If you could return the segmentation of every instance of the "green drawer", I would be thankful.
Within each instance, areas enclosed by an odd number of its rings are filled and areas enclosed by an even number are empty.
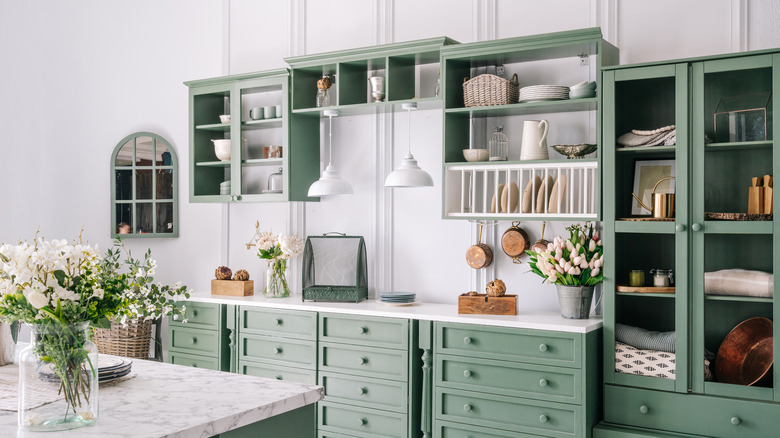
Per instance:
[[[537,434],[552,437],[581,437],[585,436],[581,406],[561,404],[486,394],[481,394],[465,391],[437,388],[435,393],[436,401],[436,419],[487,427],[499,427],[504,430],[513,432]]]
[[[316,340],[317,334],[317,312],[269,309],[259,309],[255,307],[241,306],[239,313],[240,333],[268,335],[285,337],[308,340]]]
[[[385,437],[406,438],[408,428],[406,415],[377,410],[362,408],[324,401],[319,401],[318,406],[320,430],[326,432],[334,432],[366,438]]]
[[[369,408],[380,409],[402,413],[406,413],[408,406],[408,385],[404,382],[399,382],[370,378],[327,373],[320,373],[319,384],[325,387],[325,400],[361,406]]]
[[[169,324],[173,326],[179,326],[204,329],[218,330],[220,325],[220,315],[222,308],[222,304],[203,303],[187,301],[180,303],[186,306],[184,317],[188,322],[182,323],[182,319],[174,320],[169,317]]]
[[[179,349],[183,349],[190,353],[195,353],[217,357],[219,353],[219,332],[215,331],[192,328],[176,327],[170,328],[170,342],[169,346],[171,350]]]
[[[455,356],[436,355],[435,374],[435,384],[445,387],[512,396],[535,398],[542,400],[580,404],[582,396],[581,370],[557,367],[523,364],[474,358],[468,359]]]
[[[442,421],[436,421],[434,428],[435,432],[433,436],[440,438],[520,438],[524,437],[533,438],[539,438],[539,435],[521,434],[469,425],[460,424]]]
[[[172,351],[169,351],[168,358],[168,362],[173,364],[220,371],[220,368],[218,358],[194,355]]]
[[[317,385],[316,372],[313,370],[308,370],[299,368],[247,361],[240,361],[239,366],[239,372],[243,374],[279,380],[289,381],[313,385]]]
[[[625,426],[617,426],[605,423],[601,423],[593,428],[593,438],[704,438],[697,435],[680,434],[647,429],[642,429]]]
[[[262,361],[279,365],[286,365],[310,369],[314,369],[316,365],[316,343],[312,341],[308,341],[265,336],[240,334],[239,339],[239,360],[250,359],[262,360]]]
[[[605,422],[689,434],[730,438],[765,437],[778,436],[778,427],[776,421],[779,406],[773,403],[657,391],[605,385]]]
[[[469,357],[477,357],[502,360],[572,367],[581,367],[581,338],[579,334],[468,325],[469,324],[436,323],[436,352]]]
[[[347,374],[396,380],[406,382],[408,374],[408,351],[390,350],[381,348],[357,346],[320,342],[319,371],[334,372]]]
[[[409,343],[409,323],[408,319],[392,318],[374,318],[358,316],[326,314],[320,314],[320,339],[325,341],[407,350]]]

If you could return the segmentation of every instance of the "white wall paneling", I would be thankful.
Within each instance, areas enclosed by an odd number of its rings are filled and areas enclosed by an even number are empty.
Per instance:
[[[198,289],[207,289],[215,266],[229,259],[232,269],[246,268],[255,280],[257,293],[262,292],[265,264],[243,245],[253,236],[255,219],[266,229],[312,235],[335,230],[366,237],[373,293],[393,289],[417,292],[424,301],[454,302],[456,296],[497,276],[507,281],[510,292],[520,295],[520,309],[558,309],[554,289],[528,273],[527,263],[517,265],[504,255],[497,242],[511,223],[504,221],[487,228],[486,237],[496,256],[490,271],[474,272],[465,262],[465,250],[476,241],[476,226],[461,220],[441,220],[441,110],[412,111],[412,150],[419,164],[434,177],[434,188],[384,189],[383,180],[406,153],[408,119],[405,113],[334,118],[334,164],[355,189],[355,195],[335,197],[318,203],[188,204],[187,90],[182,81],[281,67],[283,57],[446,35],[461,42],[510,37],[600,25],[607,40],[619,46],[623,64],[780,46],[780,4],[775,0],[660,0],[652,2],[609,0],[424,0],[290,0],[278,1],[226,0],[193,5],[185,0],[118,2],[41,0],[37,2],[4,2],[0,22],[0,54],[15,67],[0,70],[0,243],[32,237],[38,227],[49,238],[74,237],[84,225],[86,238],[104,248],[109,247],[108,160],[115,143],[132,131],[150,130],[170,140],[180,158],[180,238],[127,241],[136,254],[150,246],[161,264],[157,279],[167,282],[181,280]],[[588,116],[555,114],[535,117],[551,120],[550,143],[596,140]],[[597,74],[592,66],[567,65],[564,59],[555,77],[540,76],[535,66],[525,66],[521,80],[529,84],[543,79],[568,84],[582,74],[591,79]],[[517,154],[521,135],[516,123],[494,118],[485,122],[477,140],[484,143],[495,124],[502,122]],[[435,82],[435,71],[420,71],[420,96],[428,93]],[[564,222],[548,223],[546,238],[566,234]],[[540,238],[541,222],[521,222],[533,240]],[[294,286],[300,286],[300,267],[294,264],[290,279]]]

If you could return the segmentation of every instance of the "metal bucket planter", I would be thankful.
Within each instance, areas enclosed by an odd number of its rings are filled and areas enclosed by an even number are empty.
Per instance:
[[[587,319],[589,315],[594,290],[594,286],[578,286],[556,285],[560,306],[561,314],[564,318],[571,319]]]

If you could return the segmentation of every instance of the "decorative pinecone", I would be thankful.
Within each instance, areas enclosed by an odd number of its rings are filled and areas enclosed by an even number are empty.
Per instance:
[[[233,280],[242,281],[246,281],[250,278],[249,274],[246,270],[242,269],[236,271],[233,277]]]
[[[232,270],[225,266],[219,266],[215,271],[215,278],[218,280],[230,280],[232,276]]]
[[[504,296],[506,290],[506,286],[504,282],[500,279],[496,279],[487,284],[486,291],[488,296]]]

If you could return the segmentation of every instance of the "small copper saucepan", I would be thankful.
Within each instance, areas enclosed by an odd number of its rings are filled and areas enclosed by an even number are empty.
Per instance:
[[[502,248],[506,255],[512,258],[514,264],[521,264],[520,257],[524,255],[526,250],[529,249],[530,245],[529,237],[525,230],[519,227],[520,221],[513,221],[511,227],[505,231],[502,236],[501,243]]]
[[[466,254],[466,260],[469,265],[470,266],[475,269],[479,269],[487,267],[493,262],[493,253],[491,249],[487,244],[481,243],[482,229],[484,225],[480,224],[479,231],[478,243],[469,247]]]

